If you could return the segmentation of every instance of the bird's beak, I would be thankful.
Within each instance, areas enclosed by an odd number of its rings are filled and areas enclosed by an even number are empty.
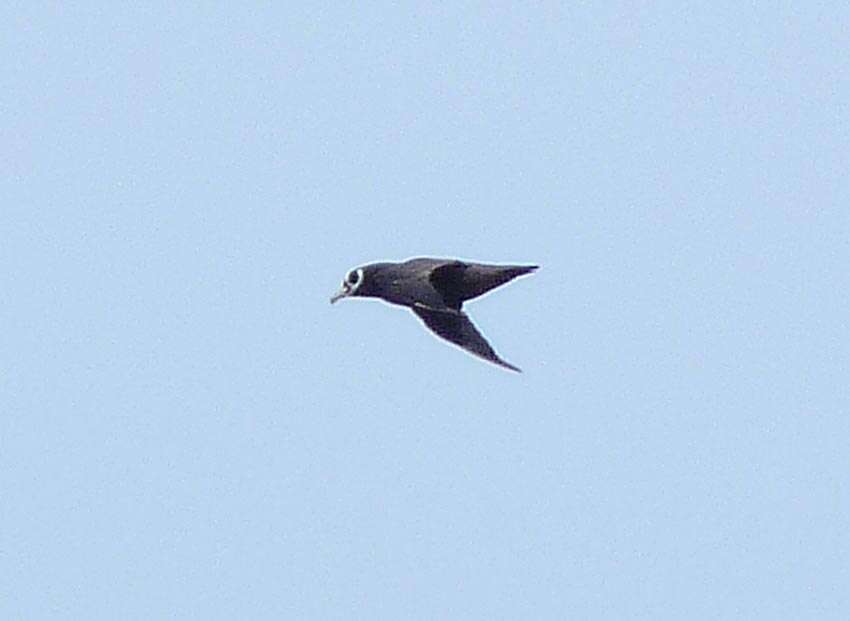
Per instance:
[[[330,299],[330,303],[333,304],[342,298],[347,297],[350,293],[350,288],[345,284],[343,284],[339,291],[334,295]]]

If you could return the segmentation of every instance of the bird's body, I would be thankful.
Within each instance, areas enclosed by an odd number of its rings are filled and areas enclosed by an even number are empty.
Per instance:
[[[384,262],[365,265],[350,271],[343,282],[342,290],[331,299],[332,303],[343,297],[376,297],[393,304],[409,307],[436,334],[478,356],[504,367],[517,371],[518,368],[504,361],[497,355],[461,309],[464,302],[479,296],[521,275],[535,270],[538,266],[492,265],[466,262],[454,259],[417,258],[399,263]]]

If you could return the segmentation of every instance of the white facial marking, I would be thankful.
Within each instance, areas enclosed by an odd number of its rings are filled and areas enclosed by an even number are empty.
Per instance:
[[[359,268],[348,273],[343,283],[343,287],[347,288],[347,294],[351,295],[357,291],[362,284],[364,279],[363,277],[364,273],[362,268]]]

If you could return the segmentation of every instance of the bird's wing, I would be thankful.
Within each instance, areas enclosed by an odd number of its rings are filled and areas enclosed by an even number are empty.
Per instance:
[[[496,364],[520,373],[521,370],[500,358],[480,333],[465,313],[459,311],[435,309],[419,304],[412,306],[413,312],[424,322],[426,326],[438,336],[455,344],[475,355]]]
[[[490,265],[452,261],[432,267],[429,276],[429,281],[444,299],[447,306],[459,310],[464,301],[477,297],[496,287],[506,283],[516,277],[535,270],[538,266],[498,265]]]

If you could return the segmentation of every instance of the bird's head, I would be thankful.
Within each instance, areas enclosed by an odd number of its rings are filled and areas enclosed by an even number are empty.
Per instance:
[[[352,269],[348,272],[342,282],[341,288],[330,300],[331,304],[343,298],[353,296],[366,296],[370,295],[370,280],[371,266],[363,266]]]

